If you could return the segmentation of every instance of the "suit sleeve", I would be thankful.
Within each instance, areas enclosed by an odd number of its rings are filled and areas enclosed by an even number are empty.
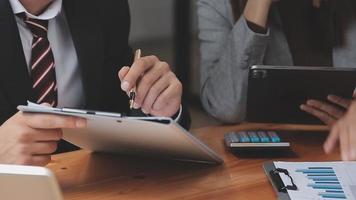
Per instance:
[[[15,114],[18,112],[16,108],[9,103],[7,98],[3,95],[2,89],[0,87],[0,126]]]

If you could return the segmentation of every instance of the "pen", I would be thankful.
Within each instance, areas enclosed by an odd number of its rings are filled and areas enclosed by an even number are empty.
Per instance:
[[[130,101],[129,99],[130,110],[132,110],[134,105],[136,94],[136,86],[134,86],[130,91],[129,95]],[[134,60],[135,63],[138,59],[142,58],[141,57],[141,49],[137,49],[139,50],[136,50]]]

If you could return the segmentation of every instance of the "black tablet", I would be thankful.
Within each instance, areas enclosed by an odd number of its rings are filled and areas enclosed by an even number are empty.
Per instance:
[[[323,124],[320,120],[300,110],[300,105],[305,103],[310,99],[323,100],[325,101],[328,95],[332,94],[351,99],[356,86],[356,68],[313,67],[277,66],[252,66],[249,70],[247,105],[247,110],[246,121],[250,122],[273,123],[311,124]]]

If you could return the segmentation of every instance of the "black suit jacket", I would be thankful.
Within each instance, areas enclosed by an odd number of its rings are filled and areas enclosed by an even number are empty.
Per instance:
[[[120,88],[120,83],[117,77],[117,73],[122,66],[131,66],[133,58],[132,51],[128,44],[128,38],[130,27],[130,17],[129,8],[127,0],[105,0],[105,2],[93,0],[63,0],[63,6],[72,36],[77,54],[82,73],[86,103],[85,108],[89,109],[125,113],[129,113],[128,101],[128,97]],[[18,29],[13,12],[8,0],[0,0],[0,122],[2,123],[17,112],[16,106],[26,104],[26,100],[34,100],[31,80],[29,76]],[[189,115],[184,105],[181,123],[183,127],[188,128],[190,123]],[[66,151],[74,148],[62,142],[59,147],[59,151]]]

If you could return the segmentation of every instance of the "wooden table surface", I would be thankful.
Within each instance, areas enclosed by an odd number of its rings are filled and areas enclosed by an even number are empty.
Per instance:
[[[218,166],[211,166],[187,163],[137,158],[136,157],[93,154],[83,150],[54,156],[53,162],[47,166],[55,173],[64,193],[65,200],[82,200],[155,199],[250,199],[276,199],[275,194],[262,168],[264,162],[277,160],[290,161],[334,161],[340,159],[338,151],[328,156],[324,154],[322,148],[327,132],[314,132],[325,130],[325,127],[298,126],[288,125],[245,124],[237,126],[209,127],[191,131],[224,158],[225,164]],[[234,130],[258,130],[256,129],[301,130],[309,130],[295,132],[281,131],[281,135],[291,142],[293,152],[281,154],[268,154],[267,157],[261,153],[250,155],[233,154],[224,146],[223,139],[224,133]]]

